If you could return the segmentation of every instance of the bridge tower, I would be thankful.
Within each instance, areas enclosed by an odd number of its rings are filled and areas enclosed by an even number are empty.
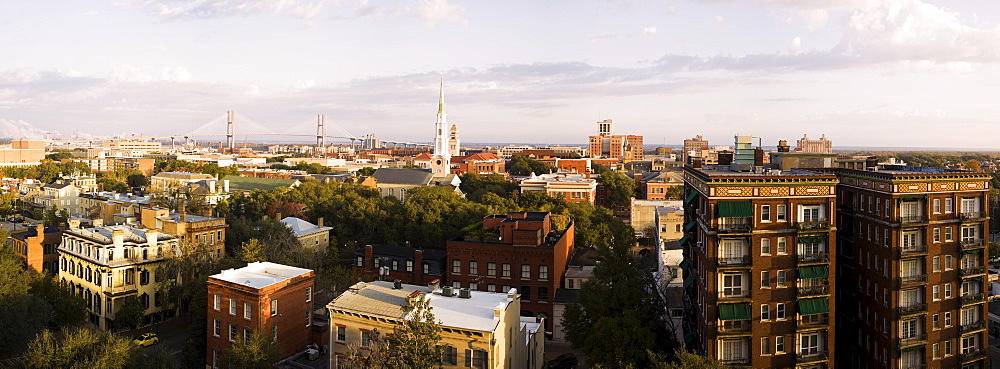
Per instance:
[[[326,143],[325,122],[325,115],[321,114],[317,116],[317,144],[316,152],[323,150],[325,154]]]
[[[235,112],[231,110],[227,112],[227,121],[228,119],[227,128],[227,146],[229,149],[230,153],[233,153],[235,151],[234,134],[234,126]]]

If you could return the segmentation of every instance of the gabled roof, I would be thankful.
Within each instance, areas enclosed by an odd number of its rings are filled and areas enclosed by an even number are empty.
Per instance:
[[[290,228],[294,236],[297,237],[322,231],[328,231],[332,229],[332,227],[320,227],[297,217],[286,217],[280,220],[286,227]]]
[[[298,180],[292,179],[264,178],[227,176],[224,180],[229,180],[230,190],[250,191],[255,189],[259,189],[267,191],[271,191],[280,187],[295,187],[300,183]]]
[[[379,168],[373,175],[379,184],[401,184],[424,185],[428,185],[433,177],[431,170],[417,169],[393,168]]]
[[[464,161],[468,162],[471,161],[478,161],[497,160],[501,160],[498,156],[492,153],[478,153],[465,157]]]
[[[414,159],[417,160],[428,160],[432,158],[431,154],[427,153],[422,153],[420,154],[415,156]]]

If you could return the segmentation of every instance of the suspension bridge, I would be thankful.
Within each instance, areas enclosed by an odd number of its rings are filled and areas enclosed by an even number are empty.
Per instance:
[[[422,143],[376,139],[374,134],[358,137],[335,123],[326,120],[324,114],[317,115],[315,121],[311,119],[293,124],[278,124],[283,127],[281,132],[276,132],[267,126],[234,111],[227,112],[188,132],[180,134],[135,137],[137,138],[157,140],[162,139],[169,139],[171,146],[175,145],[177,139],[182,139],[185,145],[191,144],[193,140],[202,137],[225,137],[227,148],[234,149],[236,145],[237,137],[266,137],[270,136],[297,137],[315,137],[317,146],[324,148],[327,144],[327,139],[344,140],[350,140],[352,148],[357,140],[367,147],[383,144],[408,147],[431,146],[431,143]],[[49,142],[58,143],[112,141],[118,138],[101,139],[55,140]],[[315,134],[309,132],[315,126]]]

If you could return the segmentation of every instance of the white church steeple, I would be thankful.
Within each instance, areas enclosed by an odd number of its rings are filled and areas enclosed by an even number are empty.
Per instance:
[[[443,176],[450,173],[450,166],[451,154],[449,146],[449,132],[446,132],[444,128],[447,126],[444,104],[443,85],[443,76],[440,83],[439,102],[439,109],[437,115],[437,120],[435,124],[435,129],[434,148],[431,163],[432,173],[436,176]]]

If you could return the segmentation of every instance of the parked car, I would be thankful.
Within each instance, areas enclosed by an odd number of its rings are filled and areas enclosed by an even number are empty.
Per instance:
[[[133,342],[141,347],[147,347],[154,344],[158,343],[158,336],[154,333],[144,333],[134,340]]]
[[[549,369],[572,369],[576,368],[578,364],[578,360],[573,353],[567,353],[558,356],[554,359],[549,361],[547,367]]]

